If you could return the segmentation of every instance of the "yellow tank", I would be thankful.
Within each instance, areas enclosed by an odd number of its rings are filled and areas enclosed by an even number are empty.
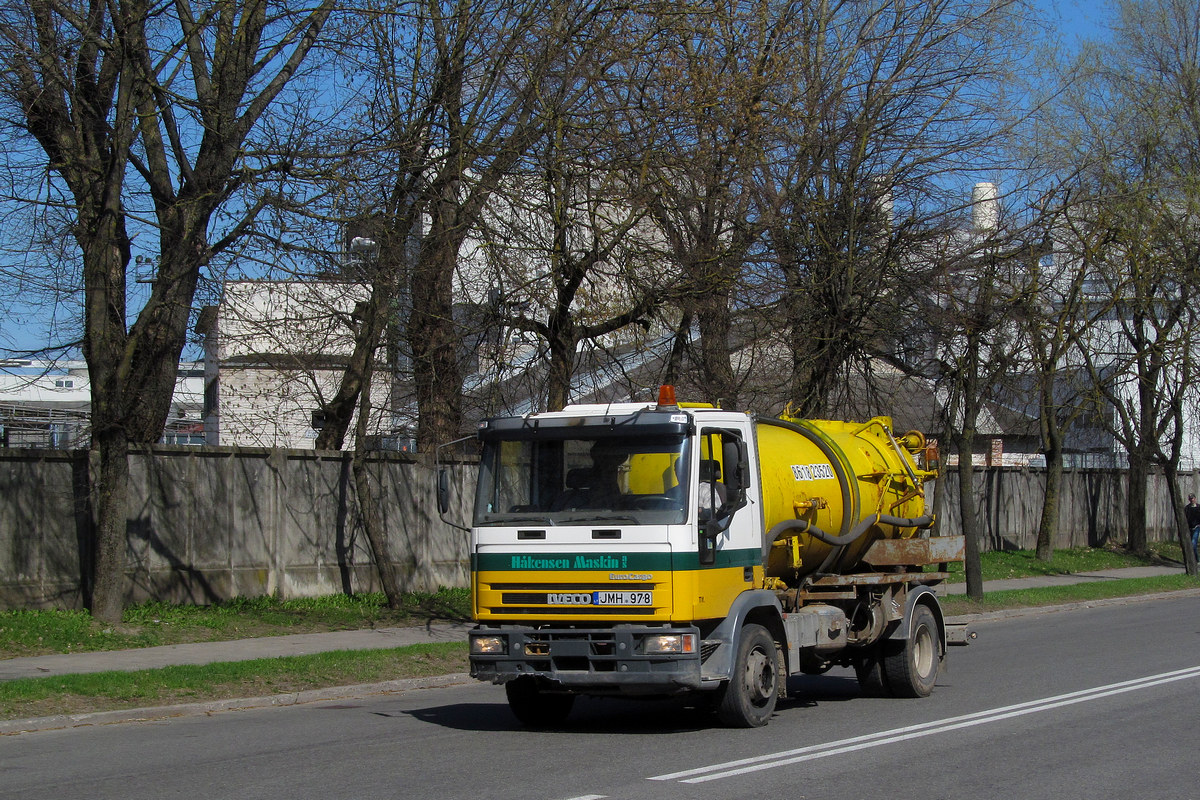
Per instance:
[[[758,419],[757,433],[766,535],[764,543],[766,574],[794,587],[814,572],[843,574],[860,570],[861,558],[868,547],[879,538],[909,538],[933,522],[926,510],[924,484],[936,474],[919,466],[915,455],[925,447],[925,439],[918,431],[894,436],[890,417],[876,417],[864,423],[786,418],[776,420]]]

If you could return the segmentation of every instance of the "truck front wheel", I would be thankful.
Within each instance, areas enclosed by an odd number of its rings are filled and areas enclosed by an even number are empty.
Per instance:
[[[774,640],[766,629],[756,624],[749,624],[744,627],[740,638],[732,675],[721,691],[717,714],[722,723],[731,727],[759,727],[765,725],[774,712],[779,696],[780,663]]]
[[[515,679],[506,683],[505,688],[510,709],[519,721],[527,726],[537,728],[551,727],[563,723],[574,705],[575,695],[555,693],[545,691],[541,682],[532,675]]]
[[[928,606],[921,604],[914,607],[907,638],[901,643],[888,642],[881,665],[887,687],[894,696],[912,698],[929,696],[932,692],[939,672],[942,658],[941,643],[936,618]]]

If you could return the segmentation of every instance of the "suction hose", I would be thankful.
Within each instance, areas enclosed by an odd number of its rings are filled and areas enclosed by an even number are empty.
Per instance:
[[[842,536],[834,536],[803,519],[790,519],[781,521],[771,528],[766,537],[768,542],[774,542],[783,534],[796,530],[802,533],[808,533],[818,540],[835,547],[841,547],[851,544],[876,524],[886,524],[901,527],[929,528],[933,523],[933,516],[929,514],[916,518],[901,518],[876,512],[862,520],[848,533]]]

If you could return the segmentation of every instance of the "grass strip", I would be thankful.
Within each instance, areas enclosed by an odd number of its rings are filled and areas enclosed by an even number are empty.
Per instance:
[[[105,625],[94,620],[88,612],[76,610],[20,610],[0,611],[0,659],[56,653],[106,651],[175,644],[378,627],[402,627],[438,620],[458,621],[470,618],[470,592],[466,587],[405,595],[401,608],[390,609],[382,592],[284,600],[273,597],[238,598],[206,606],[148,602],[129,607],[123,614],[122,625]]]
[[[1019,608],[1059,605],[1097,600],[1200,588],[1200,579],[1182,573],[1163,576],[1090,581],[1066,585],[986,592],[982,600],[977,601],[958,595],[940,598],[946,615],[959,615]]]
[[[1158,542],[1152,544],[1150,557],[1137,556],[1122,549],[1109,547],[1095,548],[1085,547],[1056,550],[1049,561],[1040,561],[1032,550],[992,551],[981,554],[980,563],[982,579],[986,581],[1042,576],[1065,575],[1111,569],[1173,563],[1182,564],[1182,557],[1178,544],[1173,542]],[[949,565],[950,583],[965,582],[964,564],[960,562]]]
[[[433,676],[467,671],[466,643],[449,642],[421,644],[382,650],[339,651],[247,661],[178,666],[129,672],[112,671],[0,682],[0,718],[13,719],[203,701],[290,693],[325,687],[383,682],[390,680]]]

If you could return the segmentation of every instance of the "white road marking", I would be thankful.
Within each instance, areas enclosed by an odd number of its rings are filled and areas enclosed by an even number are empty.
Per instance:
[[[952,731],[1102,698],[1200,676],[1200,665],[1184,669],[998,708],[851,738],[651,777],[649,780],[701,783],[893,743]]]

